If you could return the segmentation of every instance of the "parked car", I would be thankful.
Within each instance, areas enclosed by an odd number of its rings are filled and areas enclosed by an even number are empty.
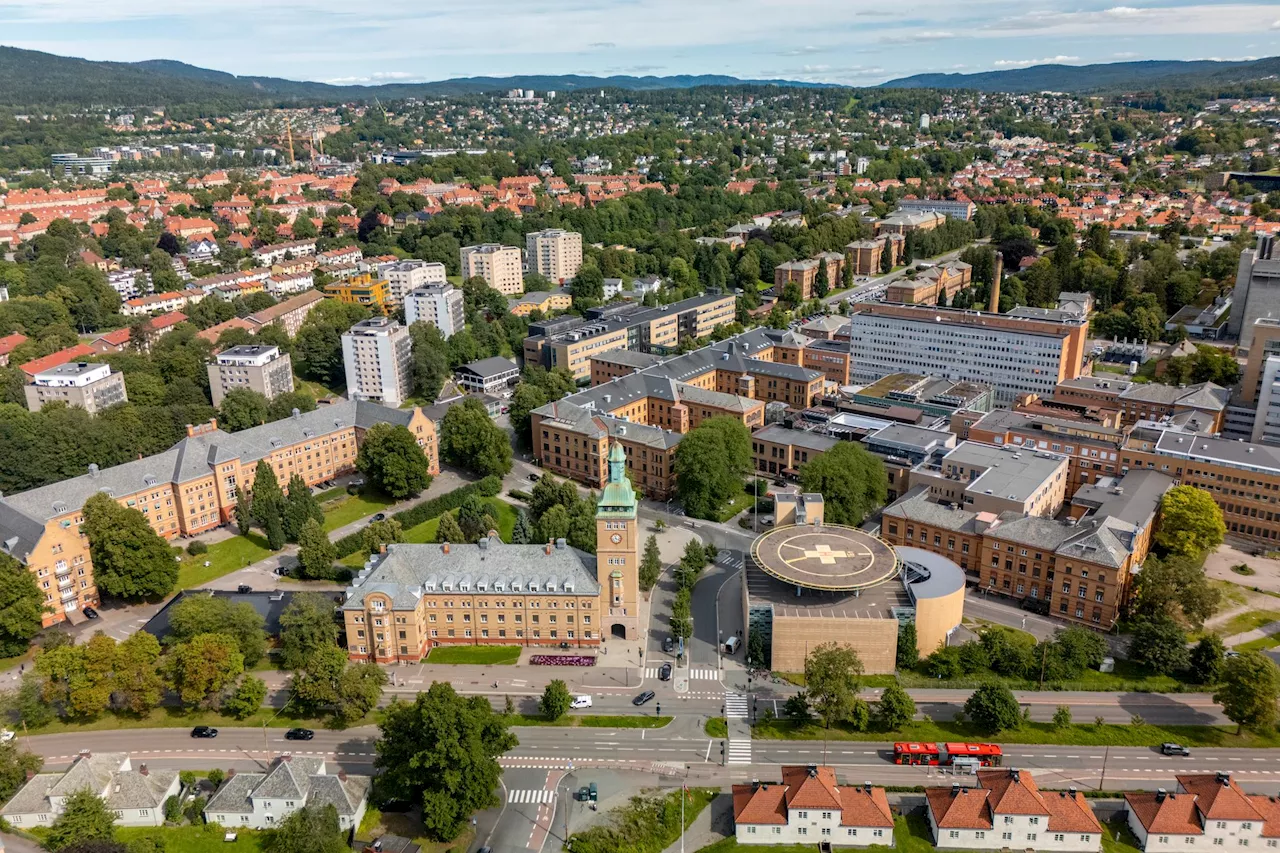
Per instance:
[[[92,607],[87,606],[83,608],[83,614],[89,619],[97,619],[99,616],[98,612]]]
[[[0,742],[9,742],[15,738],[15,732],[7,729],[0,729]]]
[[[661,681],[670,681],[672,677],[673,669],[672,665],[669,663],[664,663],[659,670],[659,677]]]
[[[218,729],[205,725],[201,725],[193,728],[191,733],[191,737],[196,738],[216,738],[218,733]]]
[[[675,648],[675,642],[673,637],[667,636],[663,642],[663,651],[669,654],[673,653]]]
[[[590,788],[587,786],[581,786],[575,794],[575,799],[579,801],[584,802],[588,800],[590,792]]]
[[[527,477],[528,480],[532,482],[537,482],[541,479],[541,475],[534,473],[530,473]]]
[[[1184,756],[1189,757],[1191,753],[1190,749],[1177,743],[1167,742],[1161,744],[1161,754],[1168,756]]]
[[[386,514],[381,512],[376,514],[372,517],[371,521],[376,522],[382,521],[386,519]]]
[[[582,709],[592,707],[592,700],[590,696],[586,695],[581,695],[573,698],[570,707],[573,709]]]
[[[289,740],[311,740],[314,736],[313,730],[299,727],[287,730],[285,738]]]
[[[240,584],[237,588],[237,593],[241,593],[241,594],[253,592],[253,588],[249,585],[245,584]]]
[[[637,695],[633,700],[633,705],[637,706],[641,706],[654,699],[656,695],[653,691],[645,691]]]

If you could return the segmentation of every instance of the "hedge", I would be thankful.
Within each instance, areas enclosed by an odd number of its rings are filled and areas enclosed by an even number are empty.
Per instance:
[[[475,482],[461,487],[402,511],[394,513],[391,517],[401,523],[403,529],[407,530],[453,509],[460,507],[469,495],[474,494],[484,497],[494,497],[501,491],[502,483],[501,478],[492,475]],[[337,550],[338,560],[363,549],[362,530],[338,539],[334,544]]]

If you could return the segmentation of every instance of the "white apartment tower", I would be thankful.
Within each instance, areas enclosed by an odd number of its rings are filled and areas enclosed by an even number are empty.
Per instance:
[[[388,281],[390,297],[394,305],[405,305],[407,296],[411,291],[432,284],[442,285],[447,282],[445,264],[415,259],[410,259],[378,266],[378,274]]]
[[[583,255],[581,234],[557,229],[549,229],[531,233],[526,236],[526,258],[530,272],[539,274],[553,281],[563,284],[575,277],[582,264]]]
[[[447,339],[464,327],[464,297],[461,291],[446,283],[422,286],[410,291],[405,298],[404,302],[406,321],[409,325],[421,321],[436,326],[443,337]]]
[[[523,292],[523,273],[520,249],[516,247],[497,244],[484,244],[460,248],[462,278],[481,277],[494,289],[505,295],[517,295]]]
[[[352,400],[364,400],[377,402],[390,406],[398,406],[410,396],[412,359],[409,329],[386,317],[374,317],[357,323],[341,337],[347,385],[347,397]]]

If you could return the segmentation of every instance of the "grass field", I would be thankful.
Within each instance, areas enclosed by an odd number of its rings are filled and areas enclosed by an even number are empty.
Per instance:
[[[1239,644],[1233,647],[1237,651],[1264,651],[1280,645],[1280,635],[1272,635]]]
[[[727,522],[738,514],[753,505],[754,499],[754,494],[744,489],[717,511],[715,520],[721,523]]]
[[[1257,629],[1272,622],[1280,621],[1280,610],[1251,610],[1246,612],[1235,615],[1225,622],[1214,627],[1213,632],[1223,637],[1229,637]]]
[[[1274,731],[1236,735],[1234,727],[1196,726],[1171,726],[1106,724],[1098,726],[1091,723],[1075,724],[1058,730],[1049,723],[1025,723],[1017,729],[993,733],[978,730],[972,723],[914,721],[897,732],[855,731],[838,726],[826,730],[818,723],[797,724],[789,721],[774,720],[757,724],[753,729],[753,738],[763,740],[814,740],[877,741],[895,740],[928,742],[979,741],[994,738],[1005,744],[1017,744],[1137,747],[1155,746],[1167,740],[1193,747],[1280,748],[1280,734]]]
[[[516,519],[516,507],[493,496],[484,499],[497,523],[499,535],[505,541],[509,542]],[[439,517],[429,520],[405,531],[405,541],[416,543],[429,543],[434,541],[439,524]],[[456,509],[449,512],[456,515]]]
[[[564,727],[650,729],[663,728],[673,720],[672,716],[611,715],[567,715],[555,721],[550,721],[539,715],[518,714],[513,716],[512,726],[547,727]]]
[[[182,555],[176,590],[187,589],[216,579],[272,555],[264,537],[255,532],[245,536],[236,536],[210,545],[207,553],[193,557],[176,548],[174,553]],[[205,566],[205,561],[211,565]]]
[[[610,811],[601,822],[582,832],[571,834],[567,847],[579,853],[660,853],[679,839],[683,828],[687,828],[718,794],[718,790],[690,787],[687,792],[679,790],[653,797],[634,797],[629,804]],[[687,797],[683,810],[681,804],[681,797]]]
[[[893,834],[894,845],[869,845],[866,849],[871,853],[894,850],[898,853],[933,853],[934,849],[926,820],[922,815],[896,816]],[[731,851],[752,851],[752,853],[813,853],[816,847],[813,843],[790,845],[779,845],[739,844],[735,837],[730,837],[700,849],[697,853],[731,853]],[[1104,853],[1127,853],[1127,851],[1108,851],[1104,849]]]
[[[712,738],[727,738],[728,734],[727,721],[724,717],[715,717],[707,720],[704,730],[707,735]]]
[[[1111,692],[1140,692],[1163,693],[1192,692],[1202,690],[1202,686],[1183,682],[1173,677],[1154,675],[1133,663],[1121,659],[1116,661],[1115,670],[1109,674],[1087,669],[1078,679],[1067,681],[1045,681],[1045,690]],[[878,675],[864,676],[859,682],[866,687],[886,687],[895,681],[907,688],[974,689],[984,683],[1003,683],[1015,690],[1039,690],[1039,680],[1003,677],[989,672],[953,679],[939,680],[921,672],[905,671],[895,675]],[[781,673],[777,676],[798,686],[805,686],[803,673]]]
[[[115,839],[126,844],[139,839],[152,839],[163,841],[165,850],[187,853],[255,853],[268,850],[272,833],[250,830],[236,829],[237,837],[236,842],[225,842],[224,837],[226,830],[217,823],[177,827],[117,827]]]
[[[449,842],[435,842],[424,837],[425,829],[416,811],[407,813],[393,812],[383,813],[370,804],[355,834],[356,840],[367,841],[374,837],[389,833],[414,840],[424,853],[448,853],[453,850],[459,853],[470,849],[476,832],[468,825],[461,835]]]
[[[358,520],[379,512],[394,504],[394,500],[378,492],[362,492],[357,495],[348,495],[344,494],[323,503],[322,508],[325,514],[324,531],[330,532]]]
[[[1136,838],[1126,824],[1125,819],[1122,817],[1102,823],[1103,830],[1102,843],[1103,853],[1140,853],[1141,848]]]
[[[430,650],[426,663],[441,664],[508,665],[516,663],[521,651],[521,646],[495,646],[479,645],[473,646],[456,645],[452,646],[441,646]]]

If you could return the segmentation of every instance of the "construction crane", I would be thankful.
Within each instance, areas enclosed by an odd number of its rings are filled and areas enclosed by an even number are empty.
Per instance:
[[[289,158],[289,163],[292,167],[295,163],[293,140],[291,129],[291,120],[286,116],[286,134]]]

